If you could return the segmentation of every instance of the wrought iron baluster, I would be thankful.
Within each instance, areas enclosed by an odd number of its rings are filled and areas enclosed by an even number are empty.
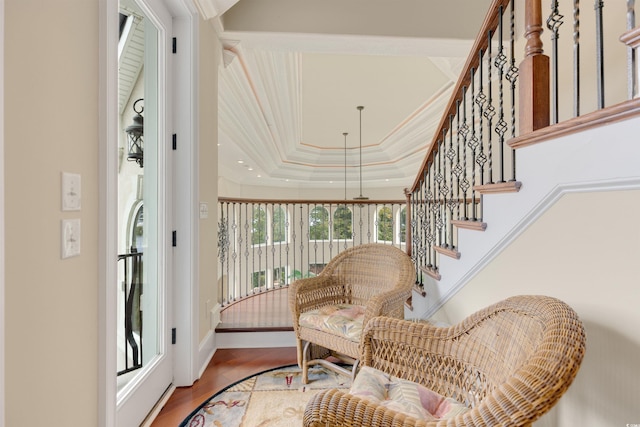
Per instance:
[[[597,72],[597,79],[598,109],[602,109],[605,105],[604,92],[605,87],[604,78],[604,44],[603,39],[604,35],[603,28],[603,14],[604,0],[595,0],[595,6],[594,4],[596,19],[596,50]]]
[[[446,129],[442,129],[442,160],[442,175],[443,179],[442,184],[443,206],[443,238],[440,243],[441,246],[448,247],[448,242],[450,237],[448,234],[448,229],[449,215],[447,214],[449,190],[449,188],[453,185],[447,181],[450,177],[447,173],[446,160],[448,157],[448,153],[446,145]]]
[[[573,98],[574,109],[573,107],[574,116],[577,117],[580,115],[580,4],[579,0],[574,0],[573,5],[573,67],[574,73],[573,78],[574,100]]]
[[[552,124],[558,123],[558,115],[559,105],[558,99],[559,95],[558,82],[559,76],[558,71],[559,67],[558,60],[558,49],[559,29],[563,22],[564,16],[559,13],[559,6],[557,0],[553,0],[551,4],[551,13],[546,21],[547,27],[551,32],[552,48],[552,62],[553,66],[552,79],[552,97],[551,97],[553,109],[552,114]]]
[[[519,74],[519,70],[515,63],[515,12],[514,7],[515,1],[510,1],[510,54],[511,58],[510,62],[510,66],[506,76],[511,85],[511,136],[513,139],[516,135],[516,112],[515,108],[516,96],[516,84]],[[516,150],[511,147],[511,181],[516,181]]]
[[[430,235],[427,237],[430,239],[429,246],[431,257],[431,265],[430,263],[431,270],[437,268],[437,252],[435,248],[437,244],[438,235],[437,224],[439,216],[439,194],[437,182],[438,167],[437,162],[437,158],[435,155],[432,159],[430,177],[431,177],[430,208],[430,220],[429,225]]]
[[[448,131],[449,139],[449,149],[447,155],[450,161],[450,168],[451,180],[450,178],[449,207],[450,214],[449,223],[449,231],[451,242],[451,246],[452,248],[454,243],[453,241],[454,231],[453,227],[454,211],[457,206],[454,191],[455,188],[459,189],[461,169],[459,160],[460,152],[460,142],[459,131],[456,135],[456,146],[454,149],[453,140],[453,115],[449,114],[449,127]],[[456,116],[459,117],[459,112],[460,100],[456,101],[457,112]],[[456,176],[456,185],[454,185],[453,176]],[[456,162],[454,167],[454,158]],[[458,126],[459,124],[459,118],[458,120]],[[459,215],[459,209],[458,211],[458,217]]]
[[[476,177],[477,169],[476,171],[477,162],[475,161],[476,157],[476,150],[479,144],[479,141],[476,132],[475,104],[477,103],[475,90],[476,68],[472,66],[471,71],[471,97],[470,101],[471,109],[471,137],[467,144],[471,150],[471,209],[471,219],[475,221],[476,219],[476,210],[475,193]],[[463,195],[465,206],[465,219],[469,219],[466,215],[466,208],[467,204],[466,199],[466,190]],[[464,169],[466,170],[466,157]],[[480,115],[480,121],[481,119],[481,113]]]
[[[476,97],[475,101],[478,106],[478,133],[480,137],[478,142],[479,152],[474,160],[479,167],[480,186],[484,184],[484,166],[487,160],[487,157],[484,153],[484,126],[483,119],[485,114],[484,109],[487,98],[483,91],[484,84],[483,79],[483,52],[481,49],[478,53],[479,57],[478,61],[479,65],[478,71],[479,79],[479,92]]]
[[[304,220],[305,216],[303,214],[304,205],[299,206],[301,210],[300,221],[300,233],[301,237],[300,244],[300,268],[301,276],[304,277],[304,270],[305,272],[304,263],[304,252],[305,242],[303,241],[304,231]],[[308,224],[306,235],[306,244],[309,248],[310,240],[310,229],[311,225],[309,221],[310,217],[310,209],[309,204],[306,204],[307,209],[306,216]],[[309,260],[307,257],[307,270],[308,271]],[[308,249],[307,253],[308,255],[310,251]]]
[[[486,108],[484,110],[484,114],[487,119],[487,150],[488,158],[487,156],[488,168],[488,183],[493,183],[493,145],[492,140],[493,118],[495,114],[495,107],[493,106],[492,81],[492,42],[493,32],[489,30],[488,35],[487,62],[487,88],[488,96]]]
[[[628,82],[628,98],[630,99],[634,98],[637,92],[638,76],[638,71],[636,65],[637,58],[636,57],[636,50],[631,47],[627,47],[627,60]],[[627,0],[627,30],[632,30],[635,26],[635,0]]]
[[[467,196],[467,191],[470,185],[469,181],[467,177],[469,173],[467,169],[467,153],[466,149],[468,142],[469,133],[470,129],[468,124],[467,115],[467,93],[468,87],[463,85],[462,100],[462,124],[458,129],[459,134],[462,136],[462,144],[458,143],[458,151],[462,150],[463,154],[462,153],[463,164],[460,169],[460,173],[462,174],[462,180],[459,180],[459,190],[462,190],[462,201],[458,200],[458,203],[463,203],[464,209],[464,213],[461,219],[466,220],[468,219],[467,210],[467,204],[466,200]],[[458,197],[460,197],[460,191],[458,191]],[[473,74],[471,74],[471,79],[473,79]],[[457,115],[461,115],[459,111]]]
[[[295,268],[295,255],[292,263],[290,265],[289,258],[290,249],[289,242],[289,229],[295,218],[290,218],[290,212],[293,212],[295,216],[295,206],[292,206],[290,210],[288,202],[285,205],[285,256],[287,269],[286,274],[286,282],[288,286],[290,283],[290,278],[293,272],[292,270]],[[295,243],[295,233],[292,229],[292,235],[291,237]]]
[[[495,131],[498,136],[499,152],[500,161],[499,166],[499,181],[500,183],[504,182],[504,149],[505,141],[504,136],[507,130],[507,124],[504,119],[504,65],[506,64],[507,58],[504,53],[503,32],[503,19],[504,17],[502,4],[499,8],[498,21],[498,53],[495,58],[494,63],[498,72],[499,94],[498,123],[496,124]]]
[[[241,239],[241,235],[238,234],[238,229],[239,225],[238,218],[238,214],[236,211],[236,203],[233,203],[233,222],[232,226],[233,232],[233,242],[234,246],[232,255],[233,261],[233,280],[229,280],[233,285],[233,295],[232,297],[235,301],[237,294],[241,291],[237,287],[239,283],[238,276],[239,269],[240,267],[237,262],[239,253],[238,248],[239,243],[238,239]]]

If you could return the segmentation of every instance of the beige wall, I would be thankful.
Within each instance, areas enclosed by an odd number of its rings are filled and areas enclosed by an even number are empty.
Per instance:
[[[199,303],[200,307],[199,324],[199,337],[202,341],[210,330],[210,311],[217,302],[217,288],[216,284],[217,272],[217,202],[218,192],[217,175],[218,151],[217,147],[218,135],[218,118],[217,97],[218,67],[221,56],[221,47],[217,41],[217,37],[211,24],[201,20],[199,24],[200,36],[198,96],[199,96],[199,193],[200,201],[208,204],[208,218],[200,220],[199,239]]]
[[[538,422],[536,426],[622,426],[640,421],[640,365],[637,358],[640,353],[640,311],[637,306],[640,299],[640,280],[637,266],[640,253],[640,190],[570,194],[563,197],[435,314],[435,318],[453,323],[481,308],[511,295],[524,294],[546,294],[562,299],[575,309],[586,327],[587,341],[587,352],[575,382],[556,407]]]
[[[98,0],[68,0],[64,2],[33,0],[5,0],[5,138],[6,298],[5,315],[6,337],[6,425],[14,427],[33,425],[35,415],[48,425],[97,426],[98,330],[97,319],[98,261]],[[82,209],[78,212],[61,212],[61,175],[63,171],[81,174],[82,183]],[[77,257],[61,260],[60,221],[68,218],[81,218],[81,254]]]

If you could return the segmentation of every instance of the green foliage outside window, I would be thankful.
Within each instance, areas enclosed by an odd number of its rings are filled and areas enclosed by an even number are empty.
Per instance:
[[[312,209],[309,215],[309,240],[329,240],[329,215],[328,210],[323,207],[316,207]]]
[[[352,235],[352,214],[350,210],[345,206],[339,206],[334,213],[333,218],[333,239],[351,239]]]
[[[273,242],[286,242],[286,215],[284,209],[280,207],[273,209],[273,222],[272,226]]]
[[[252,288],[256,288],[258,287],[265,286],[266,284],[266,275],[264,271],[261,271],[257,272],[253,272],[252,275]]]
[[[377,231],[378,237],[378,241],[393,241],[393,222],[392,209],[388,207],[382,207],[378,212],[378,227]]]
[[[252,234],[251,241],[253,245],[262,244],[266,243],[267,233],[267,216],[266,212],[263,208],[259,207],[253,211],[252,224]]]
[[[400,237],[400,242],[405,242],[406,240],[406,208],[402,208],[401,212],[400,213],[400,234],[399,239]]]

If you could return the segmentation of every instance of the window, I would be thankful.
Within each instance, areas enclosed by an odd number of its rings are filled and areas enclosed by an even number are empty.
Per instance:
[[[312,209],[309,215],[309,240],[329,240],[329,213],[327,209],[323,207],[316,207]]]
[[[344,206],[339,206],[334,213],[333,218],[333,240],[342,239],[346,240],[352,238],[352,215],[351,211],[348,207]]]
[[[399,240],[401,243],[405,243],[406,239],[406,207],[403,207],[400,211],[399,222],[400,226],[399,229]]]
[[[285,210],[281,207],[273,207],[272,229],[273,241],[275,243],[282,242],[286,242],[287,232],[287,220]]]
[[[383,207],[378,210],[377,219],[377,241],[393,241],[393,222],[392,209],[389,207]]]
[[[267,240],[267,215],[265,210],[261,207],[257,207],[257,208],[253,210],[252,218],[251,231],[252,235],[251,240],[252,245],[265,244]]]
[[[252,288],[264,287],[266,284],[266,275],[265,271],[260,271],[256,272],[252,272]]]

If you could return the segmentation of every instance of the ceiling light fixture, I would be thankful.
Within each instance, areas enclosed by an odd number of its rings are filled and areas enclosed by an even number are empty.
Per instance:
[[[359,109],[360,121],[360,144],[359,148],[360,154],[359,168],[360,180],[360,192],[359,196],[354,198],[354,200],[368,200],[368,197],[362,195],[362,111],[364,108],[364,106],[357,106],[358,111]]]

